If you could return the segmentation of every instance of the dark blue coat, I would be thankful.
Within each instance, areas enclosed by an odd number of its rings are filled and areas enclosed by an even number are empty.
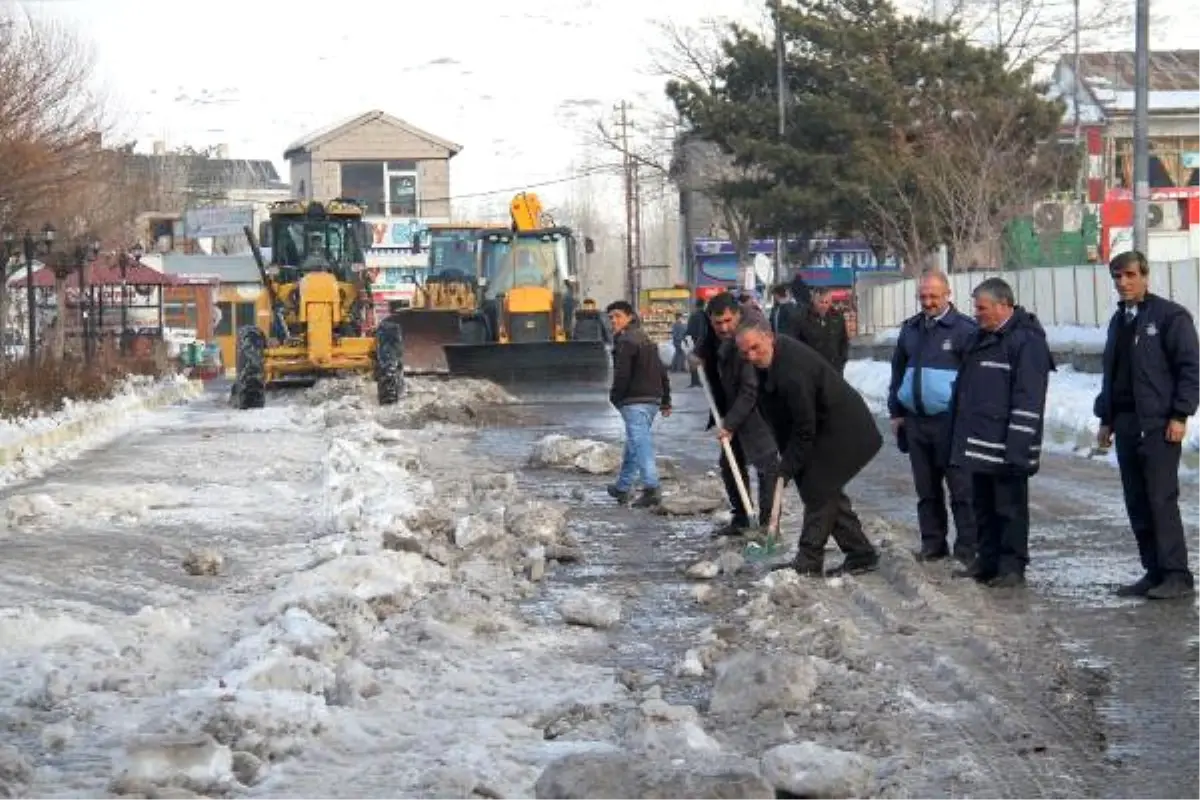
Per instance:
[[[1147,294],[1138,308],[1135,337],[1132,350],[1133,390],[1136,413],[1143,431],[1163,428],[1169,419],[1185,420],[1195,413],[1200,402],[1200,347],[1193,318],[1183,306],[1153,294]],[[1094,413],[1103,425],[1111,426],[1113,416],[1110,399],[1115,362],[1115,345],[1118,329],[1124,318],[1125,305],[1122,301],[1110,321],[1103,358],[1103,374],[1101,390],[1095,401]]]
[[[892,375],[888,397],[888,409],[891,419],[911,415],[937,415],[949,412],[956,377],[964,355],[977,330],[975,322],[952,306],[930,329],[926,329],[924,313],[919,313],[905,321],[900,330],[891,363]],[[921,408],[917,407],[914,396],[914,381],[920,374]]]
[[[1044,426],[1044,415],[1049,375],[1055,368],[1044,330],[1034,315],[1017,306],[1010,320],[998,331],[977,330],[968,347],[954,385],[952,409],[951,465],[978,472],[1034,475],[1039,469]]]

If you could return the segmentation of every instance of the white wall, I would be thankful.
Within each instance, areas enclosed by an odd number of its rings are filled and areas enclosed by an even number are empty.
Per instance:
[[[969,314],[971,290],[986,278],[999,276],[1012,286],[1018,303],[1034,313],[1044,325],[1105,326],[1114,310],[1117,299],[1106,264],[1073,267],[1033,268],[1014,271],[957,273],[950,275],[953,303]],[[919,310],[916,278],[887,283],[861,282],[855,288],[858,310],[858,333],[863,334],[896,327]],[[1196,318],[1200,318],[1200,258],[1181,261],[1151,263],[1151,291],[1183,305]]]

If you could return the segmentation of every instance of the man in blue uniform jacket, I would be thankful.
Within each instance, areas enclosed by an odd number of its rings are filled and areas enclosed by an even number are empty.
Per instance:
[[[1109,325],[1104,357],[1102,386],[1093,410],[1100,422],[1097,441],[1103,448],[1111,445],[1114,434],[1126,508],[1145,574],[1139,580],[1116,590],[1119,596],[1170,600],[1194,595],[1194,578],[1189,568],[1185,533],[1180,514],[1178,470],[1188,416],[1195,414],[1200,399],[1200,348],[1193,318],[1184,307],[1149,292],[1149,265],[1143,253],[1131,251],[1117,255],[1108,265],[1120,299]]]
[[[977,329],[973,320],[959,312],[950,302],[950,284],[944,272],[930,270],[922,276],[918,289],[922,311],[903,323],[892,359],[888,404],[891,426],[901,450],[908,453],[918,502],[917,509],[921,540],[918,561],[938,561],[951,555],[948,543],[949,522],[943,483],[948,489],[956,530],[953,555],[965,565],[974,562],[977,547],[976,530],[971,503],[971,483],[968,471],[949,465],[951,424],[950,406],[954,383],[964,355]]]
[[[1034,316],[1016,304],[1011,286],[1000,278],[989,278],[973,290],[975,317],[979,327],[968,348],[954,384],[951,465],[971,471],[973,509],[979,540],[976,562],[954,574],[996,587],[1023,586],[1028,562],[1029,512],[1028,481],[1039,470],[1049,372],[1056,370],[1043,327]]]

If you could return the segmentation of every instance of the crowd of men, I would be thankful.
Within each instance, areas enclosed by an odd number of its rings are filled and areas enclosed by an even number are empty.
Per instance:
[[[1041,468],[1047,392],[1055,364],[1043,327],[1035,316],[1016,303],[1012,287],[1000,278],[989,278],[974,287],[972,317],[955,308],[947,275],[929,270],[919,281],[920,312],[903,322],[895,347],[887,407],[896,447],[909,457],[917,502],[921,546],[913,554],[922,563],[954,558],[960,564],[953,574],[992,587],[1022,587],[1029,562],[1029,481]],[[880,555],[865,534],[845,488],[882,449],[883,438],[863,397],[842,377],[850,349],[845,319],[832,309],[829,294],[800,284],[776,287],[766,314],[748,294],[721,293],[702,304],[672,334],[678,349],[689,337],[696,345],[687,360],[694,385],[707,385],[714,412],[707,426],[725,443],[719,463],[732,511],[732,521],[714,531],[716,536],[735,537],[766,523],[779,479],[794,484],[804,506],[798,548],[790,566],[803,575],[857,574],[877,569]],[[1200,404],[1200,347],[1193,318],[1184,307],[1149,292],[1149,264],[1141,253],[1132,251],[1116,256],[1109,266],[1120,300],[1108,328],[1101,392],[1095,402],[1101,448],[1115,442],[1126,507],[1143,568],[1143,577],[1116,590],[1120,596],[1170,600],[1195,594],[1179,506],[1178,470],[1187,421]],[[670,382],[655,345],[639,327],[633,306],[621,300],[607,307],[615,336],[612,400],[625,422],[625,449],[621,472],[608,493],[619,501],[649,508],[661,500],[652,433],[654,417],[671,413]],[[757,519],[753,519],[737,483],[749,487],[751,469],[757,480]],[[822,561],[831,536],[845,555],[840,565],[827,571]],[[642,494],[631,496],[640,476]]]

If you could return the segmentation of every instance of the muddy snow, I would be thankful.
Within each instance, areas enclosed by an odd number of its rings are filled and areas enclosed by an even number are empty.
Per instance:
[[[585,484],[543,492],[521,478],[527,468],[601,484],[619,468],[620,450],[610,443],[551,435],[532,443],[531,456],[486,458],[468,446],[475,426],[502,421],[513,398],[492,384],[412,380],[400,405],[380,409],[368,383],[335,380],[277,399],[259,412],[234,412],[213,396],[161,414],[159,426],[4,495],[0,609],[0,796],[143,796],[671,797],[1084,795],[1102,782],[1088,676],[1063,658],[1053,631],[992,610],[987,599],[925,572],[897,544],[911,534],[869,521],[886,557],[881,574],[817,581],[746,562],[738,546],[709,539],[706,519],[726,510],[719,478],[664,461],[667,516],[629,510],[610,541],[650,532],[693,540],[693,555],[680,564],[647,548],[647,573],[674,570],[688,587],[657,615],[691,615],[696,635],[682,647],[659,645],[676,666],[660,679],[640,680],[605,656],[610,646],[659,624],[637,601],[639,574],[605,578],[590,563],[602,545]],[[574,573],[594,577],[560,594],[551,614],[530,614],[528,603]]]

